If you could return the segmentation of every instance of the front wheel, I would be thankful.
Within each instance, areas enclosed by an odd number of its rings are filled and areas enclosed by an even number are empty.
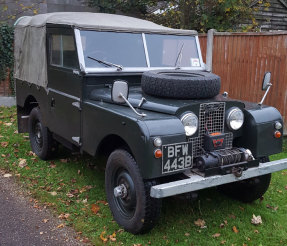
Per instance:
[[[223,185],[219,186],[219,190],[224,194],[230,197],[235,199],[246,203],[250,203],[262,197],[268,189],[270,184],[271,178],[271,174],[267,174],[265,175],[264,175],[248,179],[241,181]],[[265,157],[261,159],[261,162],[269,162],[269,157]]]
[[[145,233],[152,229],[159,218],[161,206],[161,200],[150,197],[150,187],[156,184],[156,182],[143,180],[135,160],[127,151],[119,149],[112,152],[108,159],[105,174],[105,183],[107,199],[115,221],[127,231],[136,234]]]

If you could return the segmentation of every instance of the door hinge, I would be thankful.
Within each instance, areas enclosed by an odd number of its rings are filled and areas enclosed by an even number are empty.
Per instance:
[[[78,144],[80,147],[82,144],[80,140],[80,137],[72,137],[72,140]]]
[[[82,110],[80,106],[80,102],[76,101],[77,102],[73,102],[72,105],[80,110]]]

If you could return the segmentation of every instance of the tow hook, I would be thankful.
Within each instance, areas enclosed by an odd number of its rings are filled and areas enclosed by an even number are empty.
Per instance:
[[[232,173],[237,177],[241,177],[244,169],[243,167],[233,167],[232,169]]]

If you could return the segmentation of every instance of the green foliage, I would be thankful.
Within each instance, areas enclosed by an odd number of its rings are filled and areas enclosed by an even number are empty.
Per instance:
[[[144,18],[147,13],[147,10],[148,6],[153,6],[155,5],[157,1],[149,0],[138,0],[140,1],[131,0],[125,1],[127,0],[89,0],[88,4],[89,4],[90,7],[94,7],[98,8],[99,12],[106,13],[115,13],[118,11],[122,12],[127,13],[132,16],[135,16]]]
[[[254,12],[261,7],[265,9],[271,5],[267,0],[262,0],[258,2],[254,8],[250,7],[253,0],[177,0],[161,1],[143,0],[139,1],[127,0],[110,0],[106,1],[102,0],[89,0],[89,6],[96,7],[102,12],[111,13],[122,13],[147,19],[163,25],[175,28],[193,29],[203,33],[210,29],[216,29],[219,31],[252,31],[256,30],[258,24],[255,20],[254,16]],[[156,5],[160,11],[153,13]]]
[[[8,75],[8,72],[10,72],[10,82],[11,88],[13,85],[13,62],[14,64],[13,47],[14,33],[13,28],[5,24],[1,24],[3,25],[0,25],[0,82],[4,80]]]

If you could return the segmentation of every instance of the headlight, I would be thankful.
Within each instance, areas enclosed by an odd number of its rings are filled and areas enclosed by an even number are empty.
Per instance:
[[[229,128],[229,129],[233,130],[237,130],[241,128],[243,124],[244,120],[244,115],[241,109],[234,107],[233,109],[232,107],[228,113],[227,118],[227,124]]]
[[[197,131],[198,125],[198,120],[197,116],[193,113],[187,113],[181,117],[181,120],[185,130],[186,136],[191,136]]]

